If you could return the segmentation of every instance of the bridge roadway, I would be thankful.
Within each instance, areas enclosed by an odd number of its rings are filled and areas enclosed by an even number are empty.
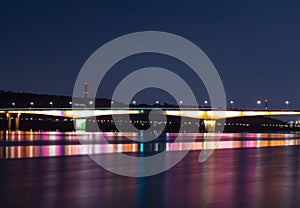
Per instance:
[[[45,115],[52,116],[64,117],[76,119],[84,119],[95,116],[114,115],[142,114],[149,110],[155,110],[156,108],[105,108],[98,109],[78,108],[74,109],[70,108],[28,108],[4,108],[0,110],[0,114],[6,114],[8,122],[8,130],[11,126],[11,118],[12,114],[16,114],[15,125],[17,131],[19,124],[19,119],[20,115],[25,114]],[[179,109],[173,108],[157,108],[158,109],[162,110],[164,115],[169,116],[176,116],[192,118],[200,119],[204,119],[205,129],[210,132],[214,131],[215,125],[216,120],[221,119],[240,117],[257,116],[287,116],[300,115],[300,110],[224,110],[204,108],[183,108]]]
[[[300,115],[300,110],[223,110],[203,108],[199,109],[197,108],[183,108],[179,109],[173,108],[160,108],[164,113],[164,115],[175,116],[179,116],[195,118],[209,120],[216,120],[220,119],[237,117],[258,116],[281,116],[296,115]],[[95,116],[111,115],[132,114],[141,114],[148,110],[157,109],[155,108],[129,108],[131,109],[123,108],[109,108],[93,109],[83,108],[79,109],[65,108],[35,108],[31,109],[27,108],[26,109],[22,108],[8,108],[4,109],[0,109],[0,114],[34,114],[43,115],[64,117],[73,118],[85,118]]]

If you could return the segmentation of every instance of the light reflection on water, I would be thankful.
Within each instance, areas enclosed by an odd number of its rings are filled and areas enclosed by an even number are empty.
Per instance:
[[[220,142],[208,141],[203,141],[204,136],[208,136],[208,138],[213,138],[215,134],[208,135],[200,133],[196,134],[190,133],[179,134],[169,133],[165,135],[167,143],[131,143],[107,144],[103,143],[89,144],[85,144],[85,149],[79,142],[75,132],[64,133],[60,132],[27,132],[13,131],[8,133],[0,132],[0,142],[7,141],[5,145],[0,146],[0,159],[25,158],[42,157],[65,156],[93,154],[103,154],[116,152],[131,153],[149,152],[172,151],[180,151],[189,149],[192,144],[192,150],[197,150],[210,149],[216,147],[216,149],[250,148],[300,145],[300,134],[284,134],[254,133],[222,133]],[[110,141],[120,141],[124,137],[139,137],[139,134],[126,132],[120,133],[111,132],[109,133],[101,133]],[[60,145],[46,144],[43,143],[38,145],[34,144],[36,141],[46,142],[53,141],[74,141],[79,143],[73,144],[64,144]],[[86,133],[86,141],[95,141],[99,137],[99,133]],[[33,144],[19,144],[17,143],[24,141],[34,141]],[[197,135],[197,140],[194,142],[189,141],[189,138],[193,137]],[[174,143],[168,142],[178,135],[178,139]]]

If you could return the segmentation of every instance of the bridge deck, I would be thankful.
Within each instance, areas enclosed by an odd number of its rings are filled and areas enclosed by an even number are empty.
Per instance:
[[[158,108],[163,111],[165,115],[172,116],[179,116],[210,120],[214,120],[226,118],[242,117],[253,116],[285,116],[300,115],[300,111],[294,110],[236,110],[221,110],[206,108],[184,108],[180,109],[176,108]],[[5,109],[0,109],[0,113],[13,114],[33,114],[55,116],[74,118],[81,118],[97,116],[110,115],[119,115],[138,114],[142,114],[148,110],[153,110],[153,108],[103,108],[99,108],[95,109],[89,108],[74,109],[70,108],[34,108],[32,109],[9,108]]]

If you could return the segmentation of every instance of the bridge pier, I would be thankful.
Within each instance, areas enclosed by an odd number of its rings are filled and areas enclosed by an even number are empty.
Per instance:
[[[7,129],[10,130],[11,130],[11,122],[12,118],[11,120],[11,114],[9,113],[6,114],[7,118]]]
[[[87,121],[87,119],[75,119],[75,130],[78,131],[86,131]]]
[[[22,114],[18,113],[15,119],[15,130],[19,130],[20,124],[20,115]]]
[[[20,115],[22,114],[18,113],[16,117],[12,117],[14,116],[10,113],[8,113],[6,114],[7,118],[7,128],[9,131],[12,130],[19,130],[20,124]],[[14,125],[12,125],[13,120],[12,122],[13,119],[14,121]]]
[[[216,120],[204,120],[204,132],[210,133],[215,132],[216,128]]]

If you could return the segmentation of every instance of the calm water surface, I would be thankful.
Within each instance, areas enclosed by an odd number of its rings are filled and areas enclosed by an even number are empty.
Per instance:
[[[296,146],[300,145],[300,134],[274,134],[234,133],[225,133],[221,134],[221,139],[217,142],[209,141],[205,142],[204,137],[212,140],[216,134],[188,133],[180,134],[170,133],[160,136],[160,140],[154,142],[141,144],[133,141],[138,139],[142,141],[143,135],[134,133],[83,133],[84,137],[79,141],[76,133],[54,132],[32,132],[13,131],[9,132],[0,132],[0,141],[2,145],[0,147],[0,158],[5,159],[43,157],[64,156],[83,155],[87,155],[87,151],[94,154],[104,154],[116,152],[133,153],[147,152],[174,151],[179,151],[186,150],[192,145],[192,150],[200,150],[216,146],[216,149],[251,148],[256,148],[280,146]],[[99,134],[103,135],[109,144],[102,140]],[[85,148],[82,147],[81,143],[84,143]]]
[[[217,149],[211,157],[204,163],[198,163],[198,157],[201,149],[207,147],[203,139],[204,135],[199,134],[193,148],[184,159],[171,169],[159,175],[143,178],[131,178],[119,176],[111,173],[98,166],[89,158],[81,147],[75,134],[71,133],[66,134],[57,132],[50,133],[40,132],[2,132],[0,139],[1,143],[0,177],[0,207],[268,207],[299,207],[300,201],[300,135],[296,134],[223,134]],[[107,139],[117,151],[138,153],[142,151],[154,152],[163,150],[172,151],[179,151],[185,149],[185,144],[190,142],[191,134],[180,135],[173,149],[167,148],[171,146],[162,142],[155,142],[140,148],[140,144],[128,142],[123,136],[132,137],[141,135],[107,133]],[[98,154],[112,154],[107,146],[97,140],[97,134],[88,134],[85,142],[95,147],[91,150]],[[172,143],[175,135],[167,134],[164,139]]]

